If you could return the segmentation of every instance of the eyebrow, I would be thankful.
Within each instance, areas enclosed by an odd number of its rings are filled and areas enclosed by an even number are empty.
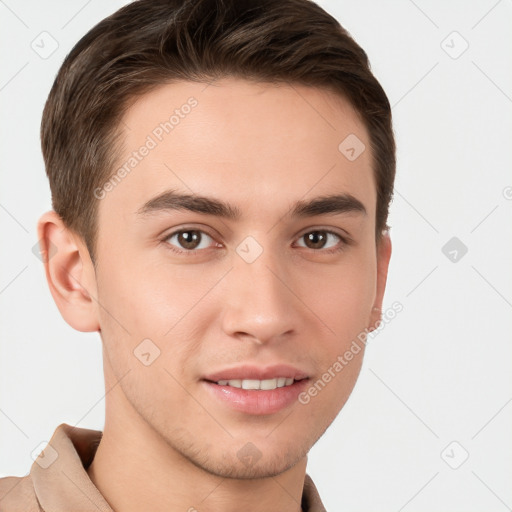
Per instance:
[[[182,210],[203,214],[215,216],[234,221],[241,219],[242,213],[238,207],[217,199],[193,194],[185,194],[172,190],[168,190],[146,202],[135,214],[145,216],[165,211]],[[310,200],[299,200],[293,204],[288,216],[300,218],[305,218],[325,214],[337,214],[358,213],[366,216],[366,209],[361,201],[349,194],[337,194],[318,197]]]

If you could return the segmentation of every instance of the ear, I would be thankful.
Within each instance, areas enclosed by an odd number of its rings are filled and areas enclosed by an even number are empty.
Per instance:
[[[98,313],[96,297],[97,297],[96,274],[88,250],[82,238],[65,226],[59,215],[54,211],[49,211],[42,215],[38,222],[37,229],[41,255],[49,288],[55,302],[63,318],[70,326],[79,331],[86,332],[99,331]]]
[[[383,299],[386,286],[390,256],[391,258],[392,246],[389,231],[385,231],[377,243],[377,283],[376,296],[370,316],[370,323],[369,330],[370,332],[374,330],[380,325]]]

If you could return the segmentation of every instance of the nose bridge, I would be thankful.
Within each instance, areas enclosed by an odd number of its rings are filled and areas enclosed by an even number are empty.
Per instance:
[[[254,240],[246,240],[237,247],[237,252],[234,256],[233,269],[230,273],[227,302],[229,306],[224,316],[224,330],[231,335],[243,333],[262,343],[283,335],[297,329],[297,300],[289,289],[293,284],[288,282],[291,274],[285,270],[281,257],[270,250],[256,245]]]

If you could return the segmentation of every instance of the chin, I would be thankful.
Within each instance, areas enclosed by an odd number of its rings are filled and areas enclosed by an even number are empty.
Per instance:
[[[231,463],[227,460],[217,460],[210,458],[200,461],[196,461],[189,459],[194,464],[204,471],[215,476],[228,479],[237,479],[241,480],[250,479],[261,479],[275,477],[285,472],[293,467],[303,459],[307,454],[307,452],[303,454],[273,454],[269,457],[260,456],[261,458],[252,462],[249,460],[243,462],[238,459],[236,453],[231,456]]]
[[[217,477],[232,479],[259,479],[275,477],[290,469],[305,459],[313,443],[311,439],[289,439],[287,443],[280,439],[270,439],[269,437],[257,436],[242,439],[238,438],[225,439],[218,443],[204,442],[199,443],[183,432],[178,437],[175,431],[172,440],[168,437],[167,441],[170,446],[184,458],[201,470]]]

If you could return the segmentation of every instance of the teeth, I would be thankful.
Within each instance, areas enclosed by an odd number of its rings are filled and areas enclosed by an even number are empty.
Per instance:
[[[248,389],[255,390],[260,389],[260,384],[262,381],[257,380],[243,379],[241,385],[242,389]]]
[[[272,379],[262,380],[260,383],[260,389],[263,390],[272,390],[277,388],[277,379],[276,378]]]
[[[229,385],[227,386],[249,390],[272,390],[274,389],[292,385],[295,379],[291,378],[281,377],[277,378],[261,380],[253,379],[247,379],[219,380],[216,384],[223,386]]]

